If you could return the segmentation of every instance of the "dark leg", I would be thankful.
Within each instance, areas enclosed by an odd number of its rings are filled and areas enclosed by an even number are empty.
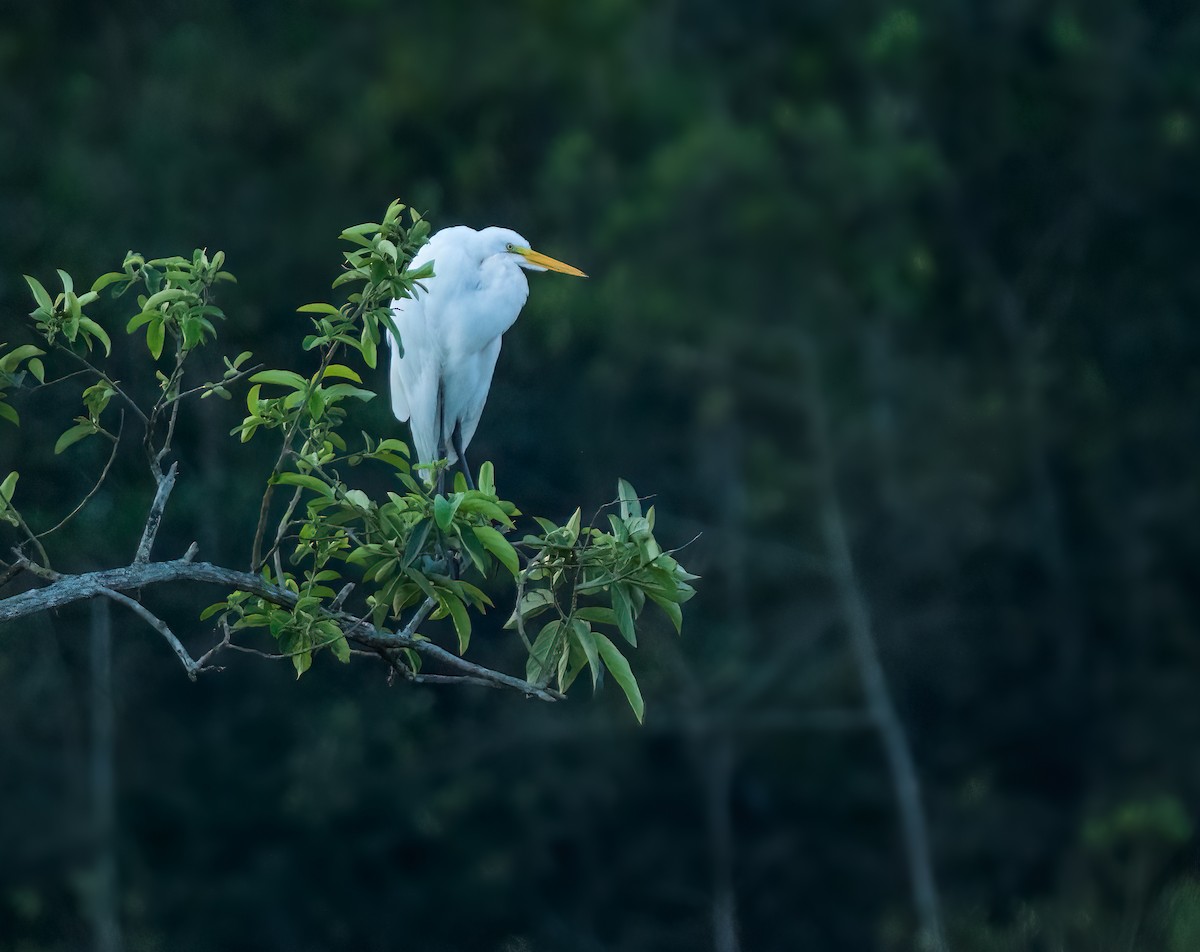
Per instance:
[[[470,490],[476,489],[468,462],[465,456],[465,452],[462,443],[462,438],[461,423],[457,423],[451,436],[452,444],[464,473],[467,485]]]
[[[442,450],[444,455],[448,455],[445,445],[441,443],[441,438],[445,430],[445,416],[444,383],[439,380],[438,391],[437,413],[438,429],[438,448]],[[436,493],[440,495],[444,494],[445,486],[445,476],[446,468],[442,467],[438,473],[436,483]]]

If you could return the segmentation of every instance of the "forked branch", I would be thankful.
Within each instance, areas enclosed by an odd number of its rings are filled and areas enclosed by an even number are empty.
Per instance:
[[[117,601],[139,614],[169,642],[191,678],[209,668],[212,650],[195,661],[166,623],[135,600],[121,593],[172,583],[205,583],[254,594],[283,608],[293,608],[299,598],[294,592],[276,587],[260,575],[238,571],[208,563],[181,559],[157,562],[143,561],[112,569],[76,575],[52,573],[25,560],[22,565],[50,584],[0,600],[0,624],[101,596]],[[474,663],[417,636],[415,631],[433,607],[425,603],[399,633],[380,629],[347,611],[327,612],[327,617],[336,622],[349,642],[378,653],[408,648],[456,673],[449,675],[418,674],[409,679],[420,683],[439,682],[452,677],[456,683],[480,684],[511,690],[546,701],[562,700],[562,693]]]

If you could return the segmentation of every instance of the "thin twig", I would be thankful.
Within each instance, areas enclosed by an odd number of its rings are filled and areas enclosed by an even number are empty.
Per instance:
[[[39,539],[44,538],[66,525],[77,515],[81,512],[100,489],[105,481],[116,458],[124,425],[125,411],[121,410],[119,424],[117,432],[113,438],[113,447],[108,459],[99,477],[93,487],[74,509],[57,524],[53,527],[38,534]]]
[[[330,609],[336,611],[341,610],[344,603],[356,586],[354,582],[347,582],[338,592],[330,604]]]
[[[93,373],[112,388],[133,410],[142,422],[148,426],[150,421],[139,405],[108,375],[72,349],[60,343],[55,345],[57,349],[67,354],[83,364],[85,368]]]
[[[0,589],[2,589],[15,577],[25,570],[23,566],[19,564],[7,565],[4,571],[0,575]]]
[[[341,344],[334,344],[326,349],[317,372],[307,383],[302,399],[299,404],[300,408],[285,434],[279,455],[269,476],[260,506],[259,517],[252,546],[251,570],[257,572],[265,562],[265,557],[260,555],[275,486],[272,481],[282,470],[283,464],[292,451],[292,443],[299,430],[304,408],[315,386],[324,378],[325,372]],[[357,306],[360,313],[365,304],[365,300]]]
[[[33,393],[37,391],[57,384],[72,378],[89,373],[89,369],[82,369],[71,372],[60,377],[45,381],[28,388],[28,393]]]
[[[47,566],[40,565],[29,560],[19,548],[13,548],[12,551],[17,565],[21,570],[26,571],[46,581],[57,582],[63,577]],[[5,602],[0,602],[1,606]]]
[[[297,486],[291,498],[279,523],[276,535],[269,556],[273,561],[276,572],[276,582],[282,585],[284,581],[280,548],[287,531],[290,526],[291,518],[302,495],[302,487]]]
[[[169,452],[178,413],[178,403],[172,404],[167,433],[161,447],[156,451],[154,447],[154,434],[160,414],[169,405],[168,396],[173,388],[177,386],[182,376],[183,364],[186,357],[181,336],[172,332],[175,342],[175,362],[170,376],[163,385],[162,392],[152,408],[146,425],[143,443],[151,473],[157,481],[162,478],[161,462]]]
[[[222,619],[223,639],[206,652],[197,660],[197,664],[200,669],[204,670],[208,668],[208,662],[210,658],[231,644],[232,632],[227,622]],[[216,670],[224,670],[217,667]]]
[[[190,679],[195,681],[199,666],[165,622],[139,602],[122,593],[102,587],[98,593],[127,607],[137,614],[164,637],[181,660]]]
[[[49,561],[47,553],[38,536],[34,534],[19,511],[10,502],[8,506],[8,511],[11,512],[16,519],[19,527],[35,548],[43,565],[49,569]]]
[[[521,605],[525,592],[525,585],[529,574],[545,555],[545,549],[528,562],[524,571],[518,573],[516,581],[516,603],[515,607],[516,629],[528,653],[532,654],[533,648],[525,630],[523,616],[521,610]]]
[[[176,402],[202,391],[212,391],[219,387],[223,387],[237,382],[264,367],[264,363],[260,363],[239,372],[235,375],[218,382],[209,382],[179,393],[171,401]]]

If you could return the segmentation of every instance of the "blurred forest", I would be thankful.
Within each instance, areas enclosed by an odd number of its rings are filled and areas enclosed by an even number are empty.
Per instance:
[[[889,762],[868,716],[828,529],[843,526],[862,602],[917,766],[948,945],[959,950],[1200,949],[1197,566],[1200,555],[1200,273],[1194,262],[1199,203],[1200,13],[1181,3],[750,2],[264,3],[8,4],[0,21],[0,340],[28,342],[26,272],[50,281],[61,266],[87,283],[135,249],[154,256],[222,248],[240,282],[220,298],[229,319],[206,361],[247,348],[276,365],[306,369],[297,305],[325,298],[340,259],[336,234],[401,197],[441,226],[503,224],[593,276],[585,283],[534,275],[529,306],[507,338],[472,458],[493,460],[507,496],[555,517],[611,499],[618,475],[658,497],[659,533],[703,577],[678,641],[667,623],[632,658],[648,704],[639,729],[614,686],[550,706],[495,692],[388,685],[379,668],[320,661],[307,676],[249,657],[193,685],[155,635],[115,609],[111,670],[114,830],[95,822],[96,659],[89,658],[87,610],[40,617],[0,629],[0,951],[116,949],[97,884],[114,863],[118,928],[128,950],[675,950],[912,949],[916,917]],[[239,406],[204,400],[182,421],[184,469],[159,544],[242,565],[268,458],[228,437]],[[49,452],[78,409],[67,392],[0,430],[0,472],[19,467],[38,523],[51,524],[90,487],[104,448]],[[128,561],[152,487],[104,496],[71,530],[77,570]],[[479,638],[497,664],[519,657],[499,606]],[[177,632],[202,642],[208,625],[183,625],[214,593],[178,591]],[[378,399],[364,410],[382,428],[389,408]]]

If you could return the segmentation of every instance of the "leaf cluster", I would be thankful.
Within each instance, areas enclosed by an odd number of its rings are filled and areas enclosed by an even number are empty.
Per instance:
[[[414,270],[410,265],[430,233],[422,215],[393,201],[380,221],[346,228],[340,237],[352,246],[332,287],[346,295],[342,303],[315,302],[297,308],[311,326],[300,347],[318,358],[313,372],[251,365],[249,351],[227,359],[221,380],[185,387],[188,359],[196,348],[216,337],[222,311],[212,299],[215,286],[235,279],[223,269],[225,254],[197,249],[190,258],[126,255],[120,270],[102,274],[85,294],[76,296],[70,275],[59,271],[64,290],[54,299],[30,276],[33,328],[53,354],[77,362],[88,382],[80,394],[83,411],[56,441],[56,454],[98,433],[111,439],[115,458],[124,429],[105,426],[105,414],[118,403],[140,418],[146,455],[163,501],[174,480],[174,469],[163,475],[181,402],[191,396],[232,398],[232,388],[248,378],[245,417],[231,432],[244,444],[264,432],[279,443],[276,461],[266,479],[251,553],[251,568],[265,580],[256,592],[237,590],[205,611],[201,618],[216,618],[227,637],[260,630],[275,641],[276,656],[290,659],[299,677],[322,649],[348,663],[354,641],[367,646],[412,680],[422,679],[423,624],[449,620],[460,657],[470,648],[474,617],[492,608],[498,587],[510,588],[514,606],[507,628],[515,628],[527,651],[526,680],[512,682],[542,696],[561,696],[587,666],[595,689],[606,672],[620,685],[640,721],[645,705],[625,652],[637,646],[637,627],[647,600],[659,605],[678,632],[694,578],[654,539],[654,508],[644,511],[630,484],[620,480],[617,498],[599,509],[608,526],[582,525],[580,509],[563,523],[536,517],[528,529],[518,530],[519,508],[498,494],[492,463],[481,465],[475,489],[458,473],[449,492],[433,481],[445,461],[423,461],[415,472],[405,442],[379,434],[346,432],[355,405],[376,398],[353,363],[372,370],[386,330],[402,346],[390,308],[433,275],[436,261]],[[105,369],[93,345],[111,353],[111,340],[101,325],[83,312],[105,292],[137,303],[124,324],[127,335],[142,333],[159,392],[152,406],[142,406]],[[0,355],[0,387],[21,387],[27,374],[45,383],[42,347],[25,344]],[[0,520],[20,529],[48,572],[46,551],[11,503],[18,476],[14,471],[0,485]],[[378,484],[381,473],[388,488],[375,498],[361,486]],[[0,416],[17,421],[0,388]],[[370,482],[355,483],[361,466],[376,470]],[[150,540],[162,511],[147,521]],[[530,638],[526,625],[536,619],[541,629]],[[174,358],[163,370],[157,365],[168,351]]]

